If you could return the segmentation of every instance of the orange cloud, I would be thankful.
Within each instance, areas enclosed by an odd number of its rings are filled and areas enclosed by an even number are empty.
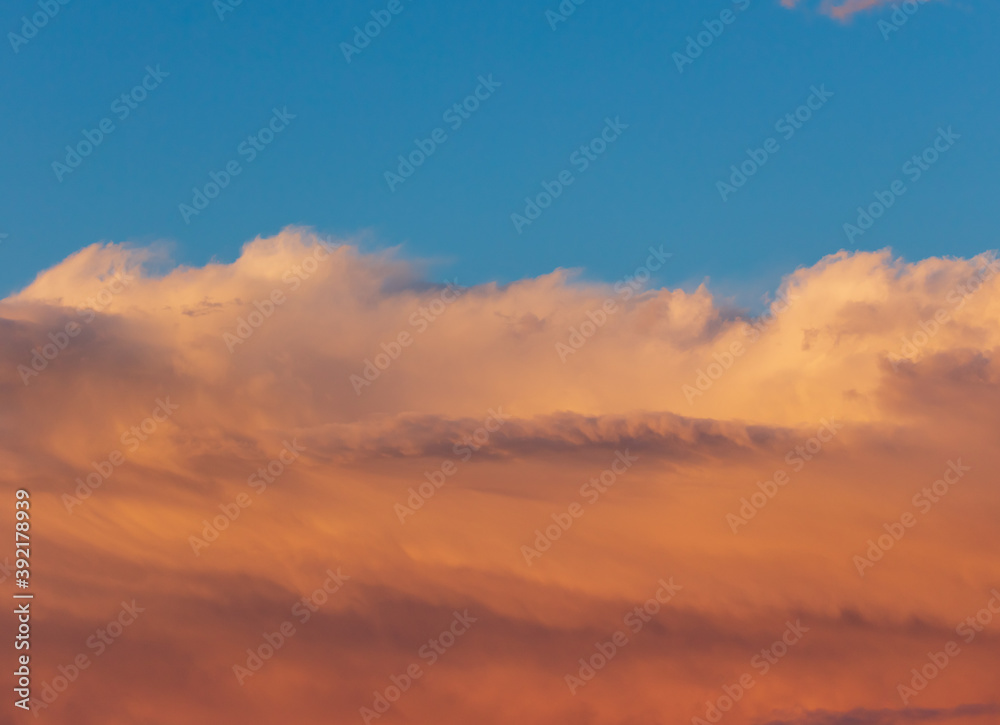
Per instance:
[[[581,282],[567,269],[505,285],[430,284],[416,264],[292,230],[247,244],[237,261],[148,274],[154,252],[120,245],[88,246],[0,303],[0,453],[9,522],[17,487],[32,492],[33,702],[38,717],[54,723],[297,722],[690,722],[761,723],[910,722],[989,722],[995,715],[994,663],[1000,652],[1000,619],[993,619],[1000,569],[991,548],[1000,501],[996,486],[1000,285],[993,255],[903,262],[888,252],[840,252],[787,275],[767,313],[754,319],[720,305],[705,285],[692,292]],[[932,659],[952,643],[959,649],[943,667]],[[959,459],[969,471],[952,483],[948,464]],[[937,667],[921,688],[911,671]],[[132,602],[143,611],[117,620]],[[859,574],[855,556],[872,559]]]
[[[824,11],[833,17],[840,20],[846,20],[856,13],[872,9],[879,6],[889,4],[888,0],[846,0],[839,4],[829,3],[824,7]]]
[[[858,13],[873,10],[881,7],[893,5],[893,0],[822,0],[818,8],[819,12],[841,21],[846,21]],[[791,9],[799,6],[801,0],[781,0],[781,6]],[[921,2],[928,2],[928,0],[914,0]]]

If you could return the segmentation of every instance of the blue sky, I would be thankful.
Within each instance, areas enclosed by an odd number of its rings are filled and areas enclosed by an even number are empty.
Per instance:
[[[615,281],[642,263],[651,244],[674,254],[656,282],[689,286],[709,276],[716,291],[751,305],[793,269],[837,250],[891,247],[909,260],[934,255],[970,255],[996,247],[999,131],[997,35],[1000,13],[995,3],[931,1],[885,38],[890,5],[837,22],[809,2],[791,10],[769,0],[672,4],[586,0],[553,29],[557,0],[522,4],[398,1],[393,15],[387,2],[293,3],[245,0],[223,16],[210,0],[153,4],[70,1],[15,52],[8,33],[22,34],[23,18],[40,12],[38,2],[14,0],[1,13],[0,86],[5,100],[0,148],[0,287],[8,294],[69,254],[93,241],[170,242],[175,263],[194,265],[235,259],[243,242],[296,223],[339,236],[363,235],[365,249],[402,245],[404,256],[434,259],[431,278],[505,282],[563,267],[583,267],[585,277]],[[849,242],[843,227],[898,178],[908,189],[869,230]],[[724,200],[716,184],[773,136],[779,148],[744,186]],[[516,231],[512,217],[566,169],[574,180],[536,220]],[[391,190],[385,175],[439,127],[447,135],[420,167]],[[680,73],[675,54],[727,8],[733,21]],[[787,141],[774,127],[777,121],[806,102],[814,86],[834,93]],[[961,136],[916,181],[901,169],[948,127]],[[241,171],[201,212],[186,219],[181,207],[233,160]],[[628,126],[583,170],[570,156],[601,134],[609,118]],[[53,170],[104,118],[113,128],[70,173]],[[389,23],[348,63],[342,45],[379,11]],[[476,91],[480,77],[495,83],[456,129],[444,113]],[[275,109],[292,115],[250,161],[245,141],[271,122]],[[151,89],[123,117],[121,97],[145,80]]]

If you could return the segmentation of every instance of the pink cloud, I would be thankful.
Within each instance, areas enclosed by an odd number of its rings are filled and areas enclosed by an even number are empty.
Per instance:
[[[841,21],[846,21],[858,13],[873,10],[877,8],[894,4],[894,0],[822,0],[817,8],[819,12]],[[800,6],[801,0],[781,0],[781,6],[791,9]]]

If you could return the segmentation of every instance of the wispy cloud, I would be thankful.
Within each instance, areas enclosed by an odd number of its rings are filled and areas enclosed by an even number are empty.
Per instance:
[[[815,6],[815,10],[830,17],[842,21],[847,21],[855,15],[867,11],[872,11],[882,8],[888,8],[896,4],[895,0],[821,0]],[[780,0],[782,6],[790,9],[809,4],[807,0]],[[930,0],[920,0],[925,3]]]
[[[789,719],[772,720],[762,725],[904,725],[908,723],[946,723],[973,718],[1000,714],[1000,704],[967,704],[951,708],[908,708],[895,710],[885,709],[881,710],[859,709],[843,712],[815,711]]]

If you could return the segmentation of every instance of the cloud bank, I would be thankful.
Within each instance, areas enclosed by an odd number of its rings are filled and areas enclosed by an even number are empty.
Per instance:
[[[1000,574],[994,546],[1000,495],[996,485],[1000,284],[994,255],[903,262],[888,251],[835,254],[787,275],[768,313],[753,319],[717,301],[709,290],[646,289],[641,276],[615,285],[584,283],[568,270],[502,285],[429,284],[420,265],[290,228],[276,237],[251,241],[236,261],[150,274],[157,252],[109,243],[83,249],[0,303],[0,456],[11,521],[15,488],[31,490],[36,613],[34,708],[39,720],[68,723],[550,722],[913,722],[912,708],[938,713],[932,723],[988,722],[995,693]],[[636,249],[637,269],[652,252]]]

